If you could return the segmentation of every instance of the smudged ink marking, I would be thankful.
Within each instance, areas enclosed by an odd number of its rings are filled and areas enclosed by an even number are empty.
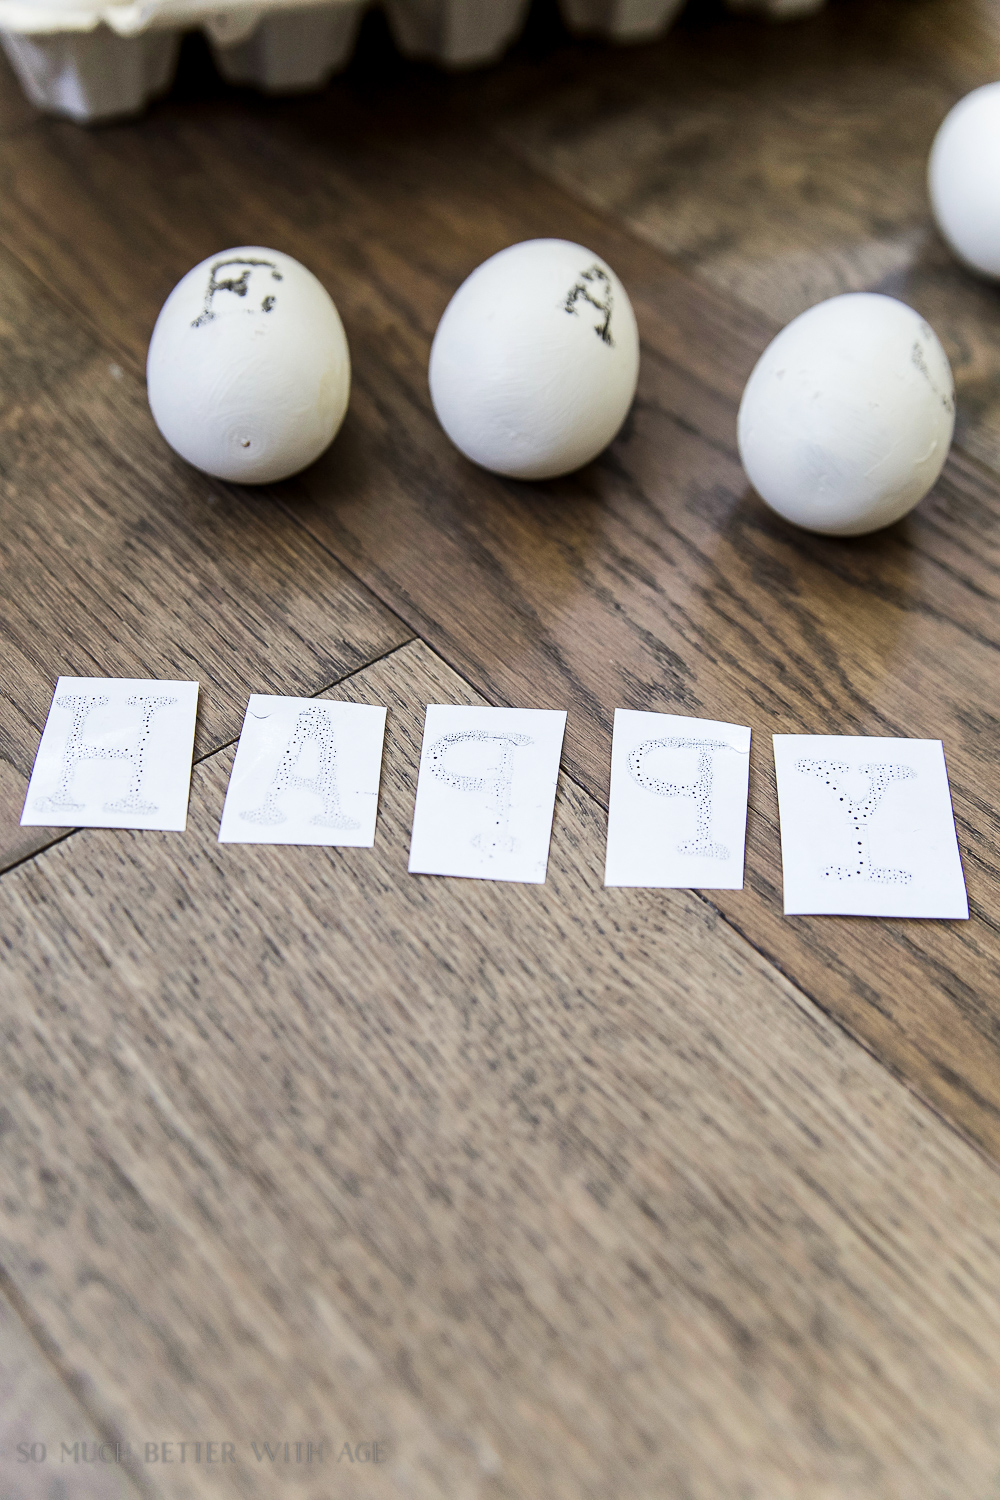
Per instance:
[[[844,791],[841,779],[849,774],[849,767],[844,763],[822,760],[801,759],[795,763],[798,772],[821,779],[837,795],[855,835],[856,861],[853,866],[829,866],[822,871],[823,879],[881,884],[906,885],[913,879],[911,873],[901,869],[873,866],[870,857],[868,831],[886,789],[892,781],[913,779],[917,774],[912,767],[900,764],[871,763],[860,766],[858,771],[868,779],[869,789],[866,797],[853,799]]]
[[[278,804],[280,797],[289,789],[309,791],[322,800],[322,809],[309,819],[310,825],[345,830],[357,829],[359,824],[344,813],[340,803],[336,764],[337,752],[333,719],[329,712],[318,706],[311,706],[300,711],[262,806],[241,812],[241,818],[253,824],[269,826],[285,822],[287,817]],[[313,741],[318,745],[319,767],[316,775],[310,778],[297,773],[305,745]],[[253,715],[258,718],[266,718],[270,715]]]
[[[682,842],[676,847],[679,853],[728,860],[731,853],[726,846],[713,841],[711,834],[715,752],[733,749],[726,741],[678,737],[647,740],[635,747],[628,758],[629,772],[637,784],[659,796],[689,798],[695,801],[697,816],[695,837]],[[645,768],[644,761],[648,754],[660,749],[693,750],[698,751],[697,778],[692,782],[668,782],[654,776]]]
[[[571,315],[577,316],[577,305],[582,299],[604,315],[603,323],[594,324],[594,329],[600,339],[609,346],[614,347],[614,342],[610,330],[613,302],[612,289],[609,274],[597,263],[582,273],[581,278],[568,293],[563,306],[564,310]],[[599,300],[602,293],[604,300]]]
[[[471,730],[450,733],[440,737],[429,749],[429,768],[431,773],[453,789],[484,794],[491,804],[489,827],[473,836],[471,844],[488,855],[515,852],[519,842],[508,832],[512,797],[513,755],[517,746],[533,744],[532,739],[522,734]],[[450,749],[458,743],[496,743],[500,748],[500,763],[480,776],[457,773],[449,769],[446,762]]]
[[[949,414],[954,411],[954,394],[942,392],[935,383],[925,360],[923,347],[919,339],[914,344],[911,351],[911,361],[927,381],[933,391]],[[935,338],[933,332],[926,323],[921,323],[921,333],[928,338]]]
[[[283,277],[273,262],[257,259],[234,257],[213,263],[205,295],[203,311],[192,323],[192,327],[198,327],[217,317],[213,305],[213,300],[217,292],[223,291],[230,292],[241,298],[245,298],[248,292],[250,277],[254,268],[270,267],[272,280],[281,281]],[[238,276],[234,275],[221,279],[218,274],[227,268],[239,266],[246,268]],[[269,312],[275,304],[275,297],[267,294],[261,304],[261,311]]]

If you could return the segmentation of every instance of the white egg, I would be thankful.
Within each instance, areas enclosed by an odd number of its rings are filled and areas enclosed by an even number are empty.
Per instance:
[[[169,295],[157,319],[148,351],[147,382],[150,407],[158,428],[172,448],[195,467],[222,479],[243,483],[271,483],[298,472],[319,456],[337,434],[347,407],[350,384],[350,356],[344,330],[333,301],[314,275],[291,256],[261,247],[239,247],[214,254],[188,272]]]
[[[938,478],[949,450],[954,426],[954,392],[950,364],[934,332],[913,309],[893,298],[860,292],[839,296],[818,304],[794,319],[767,347],[745,386],[738,417],[738,448],[748,476],[763,499],[781,516],[809,530],[834,535],[857,536],[892,524],[918,503]]]
[[[434,410],[449,437],[468,458],[489,470],[525,480],[549,478],[575,470],[593,459],[617,434],[632,402],[638,377],[639,345],[634,313],[622,284],[602,259],[580,245],[557,239],[539,239],[511,245],[479,266],[458,289],[442,316],[431,350],[429,377]]]
[[[1000,82],[978,88],[966,96],[951,110],[937,132],[929,158],[928,183],[932,207],[939,229],[957,256],[971,267],[991,277],[1000,277]]]

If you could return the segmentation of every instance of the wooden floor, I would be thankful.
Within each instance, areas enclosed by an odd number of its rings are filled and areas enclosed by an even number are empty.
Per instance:
[[[952,263],[928,220],[922,172],[935,127],[957,96],[1000,72],[998,0],[835,0],[821,17],[782,28],[720,19],[705,5],[661,44],[621,52],[567,40],[544,4],[505,66],[462,79],[396,61],[375,19],[349,72],[316,98],[276,102],[219,87],[190,46],[175,94],[137,123],[88,131],[35,116],[8,78],[0,95],[0,574],[5,651],[0,722],[0,1500],[1000,1500],[1000,295]],[[928,316],[947,346],[959,387],[958,440],[941,482],[914,515],[885,534],[849,543],[792,533],[749,492],[735,452],[735,406],[756,357],[781,322],[823,296],[866,287],[901,295]],[[601,462],[563,482],[527,487],[471,469],[435,424],[425,384],[429,340],[451,292],[479,260],[510,242],[542,233],[577,239],[609,259],[633,294],[644,347],[639,397],[625,431]],[[296,481],[242,491],[191,472],[159,440],[144,400],[144,352],[159,305],[182,272],[215,249],[256,241],[297,255],[324,280],[341,309],[355,360],[351,413],[332,451]],[[878,733],[944,738],[973,915],[967,924],[782,917],[772,732]],[[567,746],[545,887],[409,877],[406,862],[423,704],[434,701],[569,708]],[[601,884],[612,711],[617,705],[709,716],[754,726],[745,892],[604,891]],[[197,678],[203,686],[187,834],[19,829],[17,817],[58,673]],[[218,816],[248,691],[324,696],[390,705],[380,822],[374,851],[217,845]],[[123,1446],[121,1463],[73,1463],[101,1443]]]

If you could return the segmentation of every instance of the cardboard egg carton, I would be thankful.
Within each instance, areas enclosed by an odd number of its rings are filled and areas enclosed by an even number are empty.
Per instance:
[[[87,124],[134,115],[171,86],[182,33],[199,28],[206,36],[224,78],[277,95],[317,89],[350,59],[363,12],[373,3],[381,3],[401,52],[452,68],[480,67],[498,59],[520,31],[531,0],[316,0],[306,5],[297,0],[135,0],[0,0],[0,41],[29,99],[41,109]],[[684,0],[559,0],[567,23],[574,31],[624,43],[650,39],[668,28]],[[731,10],[750,10],[777,18],[803,15],[820,8],[825,0],[728,0]]]

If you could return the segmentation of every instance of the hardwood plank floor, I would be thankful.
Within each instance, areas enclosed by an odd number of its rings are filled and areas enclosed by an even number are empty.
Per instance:
[[[6,1296],[0,1293],[0,1463],[4,1500],[137,1500],[147,1492],[125,1468],[113,1462],[115,1447],[94,1424],[89,1413],[69,1391],[61,1374],[42,1352]],[[102,1445],[106,1462],[100,1460]]]
[[[381,818],[375,851],[217,845],[215,838],[232,750],[220,751],[196,768],[188,838],[85,831],[3,877],[0,900],[5,978],[26,1003],[4,1026],[4,1067],[17,1120],[0,1161],[3,1259],[70,1372],[103,1405],[103,1425],[126,1439],[214,1436],[238,1445],[229,1466],[144,1469],[157,1495],[566,1497],[783,1496],[990,1497],[997,1478],[1000,1175],[875,1064],[693,894],[602,890],[604,813],[571,782],[558,797],[549,879],[543,888],[407,876],[405,865],[424,703],[477,699],[423,644],[409,644],[327,695],[390,705]],[[385,1465],[346,1482],[332,1464],[277,1477],[254,1460],[251,1442],[282,1439],[384,1442]]]
[[[393,62],[372,22],[354,68],[314,100],[266,101],[188,75],[143,121],[92,131],[28,117],[0,91],[0,604],[6,625],[0,747],[0,1040],[15,1126],[0,1151],[0,1264],[97,1431],[136,1441],[226,1436],[247,1460],[229,1468],[132,1466],[126,1483],[175,1500],[222,1495],[331,1497],[332,1468],[261,1469],[252,1440],[385,1440],[386,1465],[334,1476],[338,1495],[731,1500],[993,1500],[1000,1491],[996,1275],[1000,1140],[1000,772],[996,769],[1000,407],[996,294],[944,258],[922,200],[922,155],[947,104],[993,69],[1000,26],[994,0],[847,0],[787,31],[694,15],[663,44],[625,52],[569,42],[542,16],[507,66],[464,80]],[[962,421],[942,482],[912,517],[883,535],[846,544],[792,533],[751,495],[735,454],[735,412],[745,377],[782,316],[843,286],[878,286],[914,301],[939,327],[956,364]],[[644,344],[639,401],[620,439],[601,461],[568,481],[524,487],[475,471],[448,446],[427,399],[426,357],[439,314],[464,274],[504,243],[553,232],[606,254],[633,294]],[[181,465],[156,436],[141,389],[146,344],[160,303],[183,271],[215,248],[254,240],[297,254],[330,286],[353,344],[352,410],[334,449],[300,479],[259,492],[214,483]],[[969,924],[784,919],[769,734],[788,730],[944,737],[972,903]],[[571,709],[549,884],[533,890],[411,878],[404,872],[420,707],[433,698]],[[599,887],[613,707],[704,714],[754,725],[746,892],[605,892]],[[57,672],[197,676],[203,685],[188,835],[19,830],[15,820]],[[247,692],[335,695],[391,703],[383,816],[374,852],[217,847],[214,830]]]
[[[571,707],[566,756],[572,773],[599,799],[605,798],[612,708],[665,708],[754,725],[747,892],[712,894],[713,903],[792,979],[989,1151],[1000,1154],[997,808],[1000,782],[991,736],[996,733],[998,484],[992,473],[957,449],[940,485],[915,515],[888,533],[849,544],[793,533],[750,495],[734,449],[734,405],[770,326],[688,279],[657,254],[509,159],[459,101],[433,104],[405,131],[413,100],[383,110],[344,93],[322,101],[245,107],[226,101],[170,108],[137,127],[88,136],[56,126],[0,152],[0,181],[17,209],[0,234],[46,285],[108,332],[123,360],[138,365],[159,300],[178,272],[210,248],[246,239],[246,223],[309,262],[334,290],[354,345],[355,383],[351,415],[335,448],[301,478],[271,491],[278,504],[492,701]],[[517,486],[476,471],[453,451],[429,411],[425,360],[437,318],[456,282],[488,252],[519,238],[556,230],[606,253],[634,293],[646,351],[638,403],[625,432],[606,457],[582,474],[548,486]],[[971,926],[782,918],[776,810],[767,735],[808,730],[944,737],[975,918]]]

